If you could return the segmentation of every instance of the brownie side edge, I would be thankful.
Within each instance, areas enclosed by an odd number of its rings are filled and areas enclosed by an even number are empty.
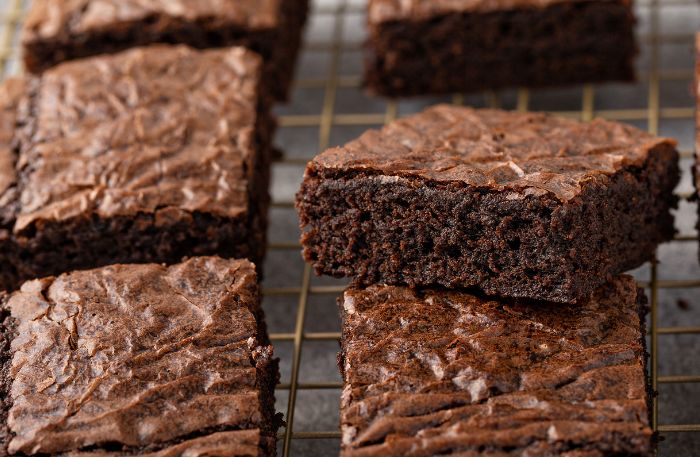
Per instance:
[[[11,341],[15,338],[16,324],[10,314],[10,310],[6,307],[8,296],[6,293],[0,291],[0,457],[8,457],[8,445],[12,435],[7,423],[9,410],[12,406],[9,391],[11,385],[10,370],[11,361],[12,357],[11,352]]]
[[[242,46],[261,54],[265,62],[265,89],[274,99],[282,101],[287,99],[308,10],[308,0],[282,1],[281,22],[275,29],[251,29],[217,20],[194,22],[161,15],[152,16],[141,21],[113,24],[90,33],[76,34],[65,31],[52,38],[33,37],[23,40],[24,64],[31,73],[39,73],[64,61],[88,57],[98,54],[113,53],[136,47],[155,43],[184,44],[200,49],[234,46]]]
[[[317,273],[355,277],[357,286],[381,283],[417,286],[479,287],[488,294],[530,298],[561,302],[575,302],[587,296],[610,276],[640,265],[649,259],[658,243],[671,239],[674,233],[672,216],[669,211],[677,202],[672,192],[678,180],[677,152],[672,146],[662,145],[651,152],[645,166],[624,168],[611,177],[592,180],[575,200],[565,203],[548,196],[514,198],[503,193],[461,186],[457,183],[440,184],[420,179],[407,179],[339,170],[310,170],[297,197],[305,259],[313,263]]]
[[[631,81],[635,79],[634,59],[638,51],[633,33],[635,20],[627,2],[588,1],[559,3],[542,8],[514,8],[502,11],[451,13],[428,18],[406,18],[369,24],[370,35],[365,68],[365,82],[370,91],[385,96],[411,96],[429,93],[439,94],[518,86],[557,86],[578,83],[614,80]]]

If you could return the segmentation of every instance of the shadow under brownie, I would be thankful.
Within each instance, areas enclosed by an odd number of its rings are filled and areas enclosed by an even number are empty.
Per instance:
[[[343,318],[342,351],[339,361],[345,384],[341,399],[342,456],[431,456],[435,455],[494,456],[652,456],[652,437],[649,415],[650,392],[645,373],[644,323],[645,297],[632,278],[624,275],[599,288],[589,301],[578,306],[489,300],[458,291],[422,290],[391,286],[372,286],[366,289],[348,289],[340,303]]]
[[[302,37],[303,26],[309,9],[308,0],[223,0],[171,1],[155,0],[147,2],[135,0],[35,0],[24,24],[22,42],[25,65],[31,72],[38,72],[65,60],[118,51],[137,46],[155,43],[185,44],[199,48],[206,48],[239,45],[244,46],[262,55],[264,59],[264,87],[274,97],[282,100],[287,98]]]
[[[655,137],[625,124],[598,120],[587,123],[540,114],[482,110],[442,105],[394,122],[379,131],[371,130],[341,148],[327,150],[309,162],[297,201],[301,224],[304,259],[313,263],[317,274],[354,277],[355,284],[368,285],[379,283],[416,286],[477,287],[491,295],[528,298],[570,303],[584,299],[613,275],[635,268],[651,258],[658,243],[672,239],[674,233],[672,209],[678,202],[672,191],[679,180],[678,157],[674,141]]]
[[[245,260],[226,260],[216,257],[200,257],[169,267],[153,264],[117,265],[26,282],[21,290],[3,298],[0,310],[0,407],[0,456],[69,455],[236,456],[274,455],[278,421],[274,412],[274,388],[278,378],[277,361],[273,359],[265,326],[254,265]]]
[[[464,92],[511,87],[540,87],[615,80],[634,81],[634,59],[637,53],[634,32],[635,21],[630,0],[402,0],[370,0],[368,10],[369,42],[370,54],[367,58],[365,77],[369,89],[382,95],[395,96]]]
[[[260,91],[260,58],[242,47],[200,51],[183,46],[154,45],[120,53],[64,63],[38,76],[6,83],[0,94],[0,141],[0,242],[5,244],[1,254],[0,287],[15,288],[17,281],[120,262],[179,262],[183,256],[216,254],[224,257],[249,258],[260,266],[265,252],[270,152],[273,122]]]

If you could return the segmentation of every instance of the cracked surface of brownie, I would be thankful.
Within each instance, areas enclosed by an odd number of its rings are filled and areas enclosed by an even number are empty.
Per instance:
[[[0,354],[3,394],[0,455],[64,455],[241,456],[274,455],[275,449],[274,387],[279,373],[266,332],[254,265],[245,260],[226,260],[216,257],[195,257],[181,264],[167,266],[152,264],[111,266],[26,282],[21,290],[3,298]]]
[[[313,263],[317,273],[352,277],[361,285],[380,283],[417,286],[478,287],[489,294],[564,302],[580,301],[613,275],[638,266],[650,259],[657,245],[672,238],[674,231],[671,210],[677,203],[673,193],[679,177],[675,141],[654,137],[631,126],[602,120],[585,123],[539,114],[470,109],[442,105],[397,121],[380,130],[371,130],[344,146],[327,150],[309,162],[297,201],[300,217],[305,259]]]
[[[264,59],[264,84],[268,93],[278,99],[287,99],[309,5],[307,0],[161,0],[145,2],[136,0],[38,0],[33,3],[24,25],[22,39],[25,64],[31,71],[38,72],[65,60],[118,51],[131,47],[156,43],[186,44],[198,48],[230,46],[244,46],[262,55]]]
[[[645,365],[644,332],[645,297],[631,277],[621,275],[596,291],[590,300],[579,306],[489,300],[458,291],[424,290],[377,285],[362,289],[349,288],[341,299],[342,329],[342,352],[338,360],[344,381],[341,406],[342,452],[343,456],[427,456],[452,454],[470,456],[651,456],[652,447]]]
[[[634,32],[635,21],[630,0],[517,0],[513,1],[433,0],[370,0],[368,8],[369,37],[365,79],[370,90],[391,97],[412,95],[468,92],[506,87],[527,87],[552,86],[613,80],[630,81],[634,79],[634,59],[637,53]]]
[[[271,135],[274,126],[260,91],[260,58],[242,47],[201,51],[182,46],[154,45],[117,54],[64,63],[38,76],[5,84],[5,92],[3,112],[0,157],[0,242],[10,244],[0,260],[14,269],[6,275],[5,283],[118,262],[178,262],[183,256],[216,254],[236,258],[249,258],[259,265],[264,255]]]

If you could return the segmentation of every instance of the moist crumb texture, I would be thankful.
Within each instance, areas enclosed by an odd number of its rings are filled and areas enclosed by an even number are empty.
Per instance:
[[[634,81],[634,61],[637,51],[634,35],[634,17],[630,0],[369,0],[368,15],[369,41],[365,80],[371,91],[388,96],[402,96],[435,93],[466,92],[520,86],[550,86],[614,80]]]
[[[447,455],[474,456],[652,456],[652,431],[649,426],[649,398],[645,373],[644,326],[645,298],[631,277],[621,276],[597,290],[590,300],[578,306],[543,303],[532,304],[487,300],[462,292],[375,285],[365,289],[347,289],[342,300],[342,351],[339,361],[345,384],[341,402],[342,456],[422,456]]]
[[[658,138],[624,124],[601,120],[585,123],[540,114],[468,109],[443,105],[395,122],[379,131],[370,131],[341,148],[327,150],[308,164],[297,202],[301,222],[304,257],[314,265],[317,273],[353,277],[358,285],[381,283],[416,286],[438,285],[453,288],[478,287],[488,294],[572,303],[586,298],[593,290],[614,275],[638,266],[650,259],[658,243],[671,239],[674,233],[671,209],[678,203],[672,192],[680,178],[674,141]]]
[[[0,456],[56,455],[115,456],[144,455],[163,457],[194,456],[262,456],[275,454],[274,387],[279,376],[266,333],[254,265],[245,260],[226,260],[216,257],[198,257],[170,267],[155,264],[116,265],[26,282],[18,292],[4,298],[0,323],[0,359],[3,391]]]
[[[270,146],[273,124],[259,93],[260,58],[244,48],[199,51],[183,46],[154,45],[121,53],[60,64],[38,76],[6,83],[0,92],[0,243],[0,286],[15,288],[21,280],[120,262],[179,262],[183,256],[216,254],[226,257],[249,258],[259,265],[264,255]]]
[[[309,9],[308,0],[153,0],[145,2],[140,0],[35,0],[25,20],[22,35],[23,53],[26,67],[33,72],[38,72],[65,60],[118,51],[137,46],[155,43],[185,44],[199,48],[206,48],[238,45],[246,47],[264,56],[265,91],[277,99],[287,99],[301,40],[303,27]]]

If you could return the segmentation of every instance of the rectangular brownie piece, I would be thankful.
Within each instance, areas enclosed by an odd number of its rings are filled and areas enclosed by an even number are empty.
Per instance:
[[[394,122],[379,131],[371,130],[341,148],[329,149],[309,162],[297,201],[301,224],[304,256],[320,274],[355,277],[356,284],[368,285],[376,283],[418,286],[477,287],[492,295],[570,302],[582,300],[611,276],[640,265],[651,258],[658,243],[671,239],[675,231],[670,210],[677,202],[672,192],[679,178],[675,141],[654,137],[631,126],[598,119],[587,123],[540,114],[482,110],[442,105]]]
[[[486,456],[652,456],[652,431],[649,426],[649,393],[645,370],[644,325],[645,297],[631,277],[621,275],[597,290],[590,300],[580,306],[494,301],[455,291],[424,290],[378,285],[363,289],[348,289],[342,301],[342,351],[339,361],[345,384],[341,402],[342,456],[431,456],[435,455]]]
[[[274,456],[277,421],[274,412],[274,388],[278,379],[277,364],[267,338],[254,265],[245,260],[226,260],[216,257],[198,257],[170,267],[156,264],[115,265],[26,282],[18,292],[4,297],[0,314],[0,408],[0,456],[58,455],[109,456],[147,455],[155,457],[195,456]]]
[[[41,75],[7,85],[0,94],[0,106],[15,106],[1,111],[0,132],[2,163],[0,196],[1,240],[10,247],[0,252],[0,265],[9,265],[15,276],[2,270],[4,287],[16,287],[17,281],[121,262],[178,262],[183,256],[216,254],[234,258],[248,258],[260,265],[264,254],[272,122],[267,105],[260,93],[260,57],[242,47],[200,51],[184,46],[154,45],[113,54],[68,62],[52,68]],[[17,95],[19,85],[26,89]]]
[[[35,0],[24,24],[22,42],[25,65],[31,72],[38,72],[65,60],[118,51],[131,47],[155,43],[185,44],[199,48],[241,45],[262,54],[265,62],[265,85],[276,99],[287,99],[309,5],[309,0],[179,0],[172,1],[110,0]]]
[[[634,19],[631,0],[369,0],[368,17],[370,55],[367,59],[366,83],[373,92],[389,96],[404,96],[434,93],[466,92],[516,86],[546,86],[615,80],[630,81],[634,79],[634,61],[637,51],[634,35]]]

